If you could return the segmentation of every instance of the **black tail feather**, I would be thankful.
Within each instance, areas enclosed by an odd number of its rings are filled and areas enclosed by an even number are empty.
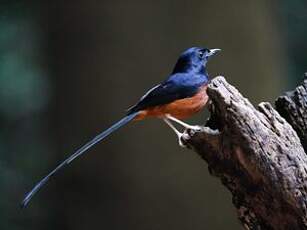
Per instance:
[[[101,141],[109,135],[135,118],[138,114],[137,112],[128,115],[116,123],[106,130],[99,134],[80,148],[74,153],[60,164],[52,171],[39,182],[35,185],[33,189],[28,193],[26,195],[21,204],[22,208],[26,207],[29,202],[31,199],[42,187],[49,179],[49,178],[53,176],[60,170],[65,166],[69,164],[75,159],[80,156],[84,153],[90,148],[96,144]]]

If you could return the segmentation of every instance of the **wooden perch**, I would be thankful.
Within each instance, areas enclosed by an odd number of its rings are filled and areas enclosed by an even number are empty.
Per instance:
[[[238,217],[245,229],[274,229],[278,230],[289,229],[293,230],[300,229],[307,229],[307,156],[304,151],[303,144],[306,151],[307,103],[307,79],[292,92],[278,98],[276,105],[278,112],[267,102],[260,103],[257,109],[222,77],[216,77],[209,85],[207,92],[212,102],[209,108],[211,114],[206,126],[199,131],[186,130],[186,135],[183,136],[183,142],[207,161],[210,173],[220,178],[222,182],[231,192],[233,196],[233,203],[237,209]]]

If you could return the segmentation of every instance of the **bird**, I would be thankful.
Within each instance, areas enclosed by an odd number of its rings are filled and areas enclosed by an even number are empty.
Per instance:
[[[172,122],[176,123],[186,129],[197,130],[201,127],[190,125],[181,120],[187,118],[202,110],[209,100],[206,90],[209,82],[209,76],[206,68],[208,60],[222,49],[210,49],[202,47],[191,47],[181,53],[169,77],[164,81],[147,91],[134,106],[130,107],[127,111],[126,116],[101,133],[96,136],[77,150],[37,183],[30,192],[27,193],[21,203],[22,208],[26,207],[32,198],[47,182],[47,181],[59,171],[86,152],[93,146],[104,139],[112,133],[131,121],[139,121],[150,117],[162,119],[176,134],[178,138],[179,145],[185,147],[181,140],[183,133],[176,128]]]

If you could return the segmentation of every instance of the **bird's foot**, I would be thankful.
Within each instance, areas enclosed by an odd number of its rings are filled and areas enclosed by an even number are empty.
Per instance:
[[[183,148],[186,148],[187,147],[181,140],[180,138],[179,141],[179,146]]]
[[[172,116],[168,114],[166,116],[167,120],[168,119],[175,122],[180,125],[186,129],[191,129],[189,130],[197,131],[201,130],[201,127],[196,125],[190,125]]]
[[[179,146],[184,148],[187,147],[183,142],[182,139],[183,136],[188,135],[185,133],[183,133],[177,130],[173,124],[166,118],[164,119],[163,119],[168,126],[174,131],[178,138],[178,140]]]
[[[185,127],[186,129],[194,131],[201,131],[202,127],[201,129],[201,126],[197,125],[189,125]]]
[[[184,140],[186,136],[187,137],[188,134],[186,133],[180,133],[182,134],[178,135],[178,140],[179,146],[183,148],[187,148],[187,145],[184,143],[183,138]]]
[[[184,139],[188,139],[188,136],[195,132],[201,131],[202,127],[197,125],[190,125],[169,115],[165,115],[167,116],[163,119],[166,123],[176,134],[178,138],[178,142],[181,147],[187,147],[187,145],[182,141],[183,137]],[[185,128],[187,130],[183,132],[178,131],[174,125],[169,121],[171,120],[179,124]]]

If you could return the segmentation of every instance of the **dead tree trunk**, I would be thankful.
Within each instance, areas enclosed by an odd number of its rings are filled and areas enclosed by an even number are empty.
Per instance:
[[[212,102],[209,108],[211,114],[206,126],[199,131],[186,130],[186,134],[183,139],[187,146],[197,152],[207,163],[211,174],[220,178],[222,182],[231,192],[233,196],[233,203],[237,210],[238,216],[245,229],[274,229],[278,230],[289,229],[293,230],[300,229],[307,229],[307,156],[305,152],[307,147],[306,143],[307,129],[307,74],[302,85],[297,87],[293,92],[289,92],[277,99],[276,104],[277,111],[267,102],[260,103],[257,109],[222,77],[217,77],[211,81],[207,91]]]

